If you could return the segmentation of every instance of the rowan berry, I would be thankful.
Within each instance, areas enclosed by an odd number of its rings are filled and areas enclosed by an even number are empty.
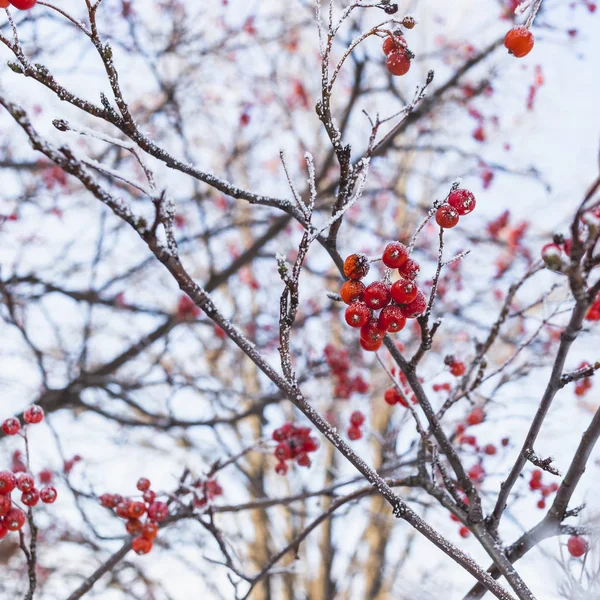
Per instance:
[[[408,250],[406,246],[399,242],[395,241],[388,244],[384,250],[382,257],[382,261],[386,267],[394,269],[400,268],[408,259]]]
[[[141,536],[146,539],[151,540],[155,539],[158,533],[159,528],[156,522],[150,520],[146,520],[142,527]]]
[[[112,509],[116,507],[120,500],[113,494],[106,493],[99,496],[99,500],[102,506]]]
[[[154,501],[149,505],[147,510],[148,516],[151,520],[159,522],[163,521],[168,515],[168,506],[164,502],[158,501]]]
[[[362,436],[362,432],[360,428],[352,425],[348,428],[347,433],[349,439],[353,441],[360,439]]]
[[[44,417],[44,411],[39,405],[33,405],[27,409],[24,413],[23,417],[26,423],[31,424],[36,424],[42,421]]]
[[[133,519],[138,519],[145,514],[146,510],[146,505],[142,502],[131,502],[128,509],[129,517]]]
[[[483,451],[486,454],[491,456],[496,454],[497,452],[496,446],[492,444],[488,444],[484,446]]]
[[[347,257],[344,263],[344,275],[350,279],[356,280],[361,279],[368,274],[370,267],[369,259],[365,254],[359,253],[361,254],[353,254]]]
[[[573,557],[578,558],[582,556],[587,552],[588,548],[587,541],[583,537],[579,536],[571,536],[568,541],[567,546],[569,552]]]
[[[417,277],[420,271],[420,266],[415,260],[408,258],[402,265],[399,269],[399,273],[403,278],[413,280]]]
[[[456,377],[459,377],[465,374],[466,370],[466,367],[464,363],[460,361],[453,361],[453,362],[450,366],[450,373]]]
[[[299,466],[306,467],[310,467],[311,463],[310,459],[307,453],[303,452],[302,452],[296,457],[296,461]]]
[[[404,327],[406,323],[406,318],[402,312],[401,307],[393,305],[388,305],[380,312],[378,320],[379,327],[389,332],[394,333],[401,331]]]
[[[458,223],[459,219],[459,215],[456,209],[451,206],[450,204],[444,203],[437,209],[435,217],[437,223],[440,227],[445,228],[453,228]]]
[[[411,30],[412,29],[416,26],[417,22],[414,17],[408,15],[404,17],[402,21],[402,25],[407,29]]]
[[[132,518],[127,521],[126,526],[126,530],[129,534],[133,536],[135,535],[139,535],[142,531],[143,526],[141,521],[136,518]]]
[[[388,36],[384,41],[382,48],[384,53],[386,56],[393,52],[400,52],[407,48],[407,43],[403,36]]]
[[[10,436],[15,435],[20,431],[21,426],[19,420],[15,418],[11,417],[11,418],[6,419],[2,425],[2,428],[5,434]]]
[[[363,425],[365,421],[365,417],[363,413],[360,411],[355,411],[351,414],[350,419],[350,423],[354,426],[359,427]]]
[[[395,303],[401,305],[408,304],[416,298],[418,291],[416,284],[411,279],[399,279],[392,285],[391,292],[391,296]]]
[[[473,193],[465,189],[457,189],[450,192],[447,203],[455,209],[459,216],[463,216],[469,214],[474,210],[476,203]]]
[[[20,10],[24,10],[31,9],[37,2],[37,0],[9,0],[10,4],[16,8]]]
[[[143,492],[149,489],[151,485],[151,484],[150,480],[144,477],[142,477],[137,480],[136,486],[138,490]]]
[[[55,488],[51,486],[47,486],[40,490],[40,498],[43,503],[50,504],[54,503],[57,498],[57,492]]]
[[[361,339],[363,339],[367,342],[373,344],[382,341],[385,335],[386,331],[379,326],[377,319],[370,319],[366,324],[361,327],[360,334]]]
[[[534,43],[534,36],[528,28],[522,25],[513,27],[506,35],[504,41],[504,46],[508,49],[509,53],[519,58],[526,56],[533,49]]]
[[[347,280],[342,286],[340,291],[340,295],[344,303],[349,304],[357,300],[359,301],[363,299],[363,295],[365,291],[365,285],[361,281],[357,280]]]
[[[362,349],[366,351],[371,351],[373,352],[378,350],[382,345],[383,341],[381,340],[377,342],[370,342],[362,338],[360,338],[359,342]]]
[[[0,494],[10,494],[17,484],[17,480],[15,476],[11,472],[7,471],[2,471],[0,474]]]
[[[117,515],[121,518],[126,519],[130,519],[129,509],[130,503],[131,505],[131,500],[125,499],[117,504],[115,511]]]
[[[466,538],[469,537],[470,533],[470,531],[466,526],[462,526],[459,530],[459,534],[462,538]]]
[[[289,444],[285,442],[280,442],[275,449],[274,454],[279,461],[283,461],[287,460],[292,457],[292,452]]]
[[[13,507],[8,512],[4,518],[4,526],[10,531],[17,531],[21,529],[25,523],[26,517],[25,513],[19,508]]]
[[[411,65],[411,61],[406,51],[402,50],[400,51],[395,51],[389,54],[386,63],[386,67],[389,73],[395,76],[401,76],[405,74],[409,71]]]
[[[485,419],[485,411],[480,407],[475,407],[471,412],[466,419],[467,424],[471,426],[481,424]]]
[[[355,302],[348,306],[345,312],[345,319],[348,325],[355,328],[362,327],[368,322],[371,317],[372,313],[371,309],[367,305],[362,302]]]
[[[23,473],[18,476],[16,486],[21,492],[25,492],[29,491],[35,487],[35,479],[31,474],[27,473]]]
[[[149,489],[143,492],[142,497],[145,503],[149,504],[153,502],[155,500],[156,496],[156,492],[154,492],[154,491]]]
[[[417,295],[413,301],[401,307],[402,312],[406,318],[415,318],[419,316],[425,312],[427,307],[427,301],[423,293],[419,290],[417,293]]]
[[[12,503],[10,495],[4,494],[0,494],[0,518],[6,515],[10,509],[12,505]]]
[[[286,475],[288,471],[288,467],[286,463],[282,461],[282,462],[277,463],[275,467],[275,472],[279,475],[285,476]]]
[[[382,308],[388,305],[390,301],[390,287],[386,283],[379,281],[371,283],[365,290],[364,295],[364,303],[370,308],[377,310]]]
[[[136,554],[141,555],[148,554],[151,550],[153,545],[152,541],[143,537],[135,537],[132,542],[132,548]]]

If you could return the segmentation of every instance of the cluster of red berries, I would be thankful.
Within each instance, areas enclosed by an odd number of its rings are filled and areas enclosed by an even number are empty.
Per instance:
[[[439,206],[436,212],[435,218],[438,225],[443,228],[452,228],[458,224],[460,216],[464,216],[472,212],[477,204],[473,193],[468,190],[459,188],[451,191],[446,201]]]
[[[156,500],[156,493],[151,488],[151,481],[143,477],[138,480],[136,487],[142,494],[142,499],[125,498],[117,494],[106,493],[98,497],[101,505],[114,511],[117,516],[126,520],[126,530],[130,535],[135,536],[132,542],[132,549],[139,555],[147,554],[152,548],[154,540],[157,536],[160,522],[165,520],[169,513],[168,505],[161,501]],[[147,518],[142,522],[143,515]]]
[[[364,394],[368,391],[368,385],[361,375],[352,375],[350,371],[351,367],[349,352],[345,349],[336,349],[333,345],[329,344],[325,347],[324,352],[327,363],[331,370],[336,382],[333,395],[337,398],[346,400],[350,398],[353,393]]]
[[[415,280],[420,270],[419,264],[409,257],[408,248],[399,242],[392,242],[386,246],[382,256],[383,264],[390,269],[398,269],[400,278],[391,285],[389,281],[389,272],[382,281],[376,281],[366,286],[361,281],[370,270],[370,260],[365,254],[352,254],[344,262],[344,274],[350,279],[344,283],[340,291],[341,298],[348,306],[345,313],[345,320],[350,327],[360,328],[360,344],[364,350],[375,351],[381,347],[385,334],[399,332],[404,328],[407,318],[415,318],[424,313],[427,305],[425,296],[417,287]],[[377,309],[381,311],[377,318],[374,314]]]
[[[27,516],[22,509],[15,505],[10,495],[15,489],[21,492],[20,502],[27,507],[35,507],[40,500],[46,504],[53,504],[57,497],[57,490],[49,485],[37,490],[34,477],[28,473],[17,474],[9,471],[0,471],[0,539],[4,538],[9,531],[19,531],[23,526]]]
[[[548,485],[543,484],[542,481],[543,473],[541,469],[536,469],[532,471],[529,486],[530,490],[535,491],[540,490],[541,497],[537,504],[538,509],[544,509],[546,505],[545,499],[549,496],[557,491],[559,487],[558,483],[554,482]]]
[[[592,381],[591,377],[586,377],[577,381],[575,387],[575,396],[581,397],[588,393],[588,392],[592,387]],[[592,366],[587,361],[583,361],[580,365],[578,370],[580,370]]]
[[[0,0],[0,8],[8,8],[11,6],[20,10],[24,10],[31,9],[37,2],[37,0]]]
[[[509,53],[516,57],[520,58],[525,56],[530,53],[534,46],[534,37],[529,28],[523,25],[519,25],[512,28],[506,35],[504,41],[504,45],[507,49]]]
[[[411,61],[414,55],[408,48],[407,42],[401,32],[397,32],[385,38],[382,48],[384,53],[387,57],[386,62],[386,67],[389,73],[395,76],[401,76],[406,74],[409,70],[411,66]]]
[[[278,443],[274,451],[274,456],[279,460],[275,468],[275,472],[280,475],[286,475],[288,471],[288,465],[286,461],[291,460],[295,460],[298,465],[304,467],[308,467],[312,464],[308,454],[315,451],[319,448],[319,443],[317,439],[311,436],[311,431],[309,427],[298,427],[290,423],[285,423],[284,425],[273,431],[272,438]]]
[[[205,506],[217,497],[223,495],[223,490],[219,483],[214,479],[208,479],[204,481],[200,480],[193,486],[202,490],[202,495],[200,496],[194,495],[194,506],[201,508]]]
[[[365,418],[364,414],[360,411],[354,411],[350,417],[350,425],[347,431],[348,438],[353,441],[360,439],[362,436],[362,432],[361,428],[365,422]]]
[[[13,471],[0,471],[0,539],[4,538],[9,531],[19,531],[23,526],[26,519],[26,513],[14,503],[11,497],[12,492],[16,490],[21,492],[20,502],[30,508],[36,506],[40,500],[46,504],[53,504],[57,498],[57,492],[54,487],[47,485],[38,490],[34,476],[26,472],[25,465],[20,461],[15,461],[13,456]],[[23,417],[26,424],[38,424],[44,419],[44,409],[34,404],[25,411]],[[25,433],[21,432],[21,422],[16,418],[8,418],[2,423],[2,428],[5,434],[10,436],[20,434],[24,437]],[[45,471],[40,474],[40,481],[44,484],[52,481]]]
[[[571,536],[568,540],[567,547],[568,551],[572,557],[577,558],[583,556],[588,550],[588,543],[583,537],[579,536]]]

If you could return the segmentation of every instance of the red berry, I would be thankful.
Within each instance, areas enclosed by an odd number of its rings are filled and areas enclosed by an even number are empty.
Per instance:
[[[4,518],[4,526],[10,531],[17,531],[21,529],[25,523],[26,517],[25,513],[19,508],[13,507],[8,512]]]
[[[135,537],[132,542],[132,548],[136,554],[141,555],[148,554],[151,550],[153,545],[152,541],[143,537]]]
[[[288,471],[288,467],[286,463],[284,462],[279,462],[275,467],[275,472],[279,475],[285,476],[286,475]]]
[[[404,244],[396,241],[388,244],[385,249],[382,256],[382,261],[386,267],[394,269],[400,268],[408,259],[408,250]]]
[[[319,441],[315,438],[311,436],[310,436],[305,439],[303,446],[303,451],[306,452],[313,452],[317,450],[320,446],[320,445]]]
[[[151,484],[150,480],[144,477],[138,479],[136,486],[138,490],[143,492],[149,489],[151,485]]]
[[[466,526],[462,526],[459,530],[459,534],[462,538],[466,538],[469,537],[470,533],[470,531]]]
[[[126,530],[129,534],[133,536],[135,535],[139,535],[142,531],[143,526],[141,520],[134,518],[127,520],[126,526]]]
[[[414,17],[408,15],[404,17],[402,21],[402,25],[407,29],[412,29],[416,26],[417,22]]]
[[[348,306],[345,312],[345,319],[348,325],[355,328],[362,327],[368,322],[371,316],[372,312],[367,305],[361,302],[355,302]]]
[[[361,339],[363,339],[367,342],[372,344],[377,343],[382,341],[385,335],[386,331],[379,326],[377,319],[370,319],[362,328],[361,326],[360,335]]]
[[[411,303],[416,298],[418,291],[416,284],[410,279],[400,279],[393,283],[391,291],[391,296],[395,303],[402,305]]]
[[[119,501],[117,497],[112,494],[106,493],[99,496],[99,500],[102,506],[106,507],[111,509],[116,507]]]
[[[128,512],[130,518],[134,519],[138,519],[145,514],[146,510],[146,505],[142,502],[132,502],[129,506]]]
[[[404,316],[400,307],[393,305],[387,305],[380,313],[378,323],[380,328],[392,333],[398,332],[404,328],[406,321],[406,317]]]
[[[355,426],[350,426],[348,429],[347,434],[349,439],[353,441],[360,439],[362,437],[362,433],[360,428]]]
[[[39,474],[39,479],[42,484],[49,484],[51,483],[53,479],[53,475],[52,471],[45,469],[47,470],[42,470]]]
[[[407,48],[407,43],[403,36],[388,36],[385,40],[382,47],[383,51],[386,56],[394,51],[399,52]]]
[[[50,504],[54,503],[57,498],[57,492],[55,488],[51,486],[47,486],[40,490],[40,498],[43,503]]]
[[[540,509],[545,509],[546,505],[546,503],[544,499],[542,499],[538,501],[537,506]]]
[[[309,459],[308,454],[302,452],[297,456],[296,461],[299,466],[305,467],[309,467],[311,464],[310,457]]]
[[[399,273],[403,278],[413,280],[417,277],[420,271],[420,266],[415,260],[408,258],[404,263],[399,269]]]
[[[534,36],[527,27],[522,25],[513,27],[506,35],[504,41],[504,45],[508,50],[510,54],[520,58],[526,56],[532,49],[534,45]]]
[[[10,436],[15,435],[20,431],[21,426],[19,420],[12,417],[5,420],[2,426],[2,428],[5,434]]]
[[[466,421],[469,426],[477,425],[483,422],[485,418],[485,413],[482,407],[475,407],[467,417]]]
[[[9,0],[12,5],[16,8],[20,10],[24,10],[31,9],[37,2],[37,0]]]
[[[361,279],[366,276],[369,271],[370,267],[369,259],[366,255],[361,253],[362,254],[353,254],[347,257],[344,263],[344,275],[350,279],[356,280]]]
[[[163,521],[168,515],[168,506],[164,502],[158,501],[153,501],[149,506],[147,510],[148,516],[151,520],[159,522]]]
[[[42,421],[44,417],[44,411],[39,405],[33,405],[27,409],[24,413],[23,417],[26,423],[31,424],[36,424]]]
[[[365,290],[364,295],[364,303],[370,308],[377,310],[386,306],[390,301],[390,287],[382,281],[372,282]]]
[[[0,517],[2,517],[6,515],[10,509],[12,505],[10,495],[0,494]]]
[[[357,280],[347,280],[343,285],[340,291],[340,295],[342,299],[346,304],[350,304],[357,300],[362,300],[365,289],[365,285],[361,281]]]
[[[29,491],[35,487],[35,481],[34,477],[30,474],[27,473],[23,473],[18,476],[17,481],[17,487],[21,492],[25,492]]]
[[[408,407],[408,403],[403,394],[394,387],[390,387],[392,388],[388,388],[384,394],[384,399],[387,404],[391,405],[400,404],[405,407]]]
[[[450,367],[450,373],[456,377],[459,377],[465,374],[466,370],[466,367],[464,363],[460,361],[454,361]]]
[[[437,223],[440,227],[445,228],[450,228],[455,227],[459,220],[459,215],[456,209],[451,206],[450,204],[444,203],[437,209],[435,217]]]
[[[473,193],[465,189],[457,189],[450,192],[447,203],[455,209],[460,216],[466,215],[472,212],[477,204]]]
[[[156,498],[156,494],[157,493],[152,490],[146,490],[142,495],[143,500],[148,504],[152,503],[155,499]]]
[[[150,520],[146,520],[142,527],[141,535],[146,539],[151,540],[155,539],[158,533],[159,528],[156,522]]]
[[[427,301],[423,293],[419,290],[414,300],[408,304],[401,307],[402,312],[406,318],[415,318],[419,316],[425,312],[427,307]]]
[[[382,345],[383,341],[381,339],[379,342],[375,342],[373,343],[366,340],[362,338],[360,338],[359,342],[363,350],[367,351],[371,351],[373,352],[378,350]]]
[[[125,499],[117,504],[116,509],[116,514],[121,518],[126,519],[130,519],[129,509],[130,503],[131,505],[131,500]]]
[[[571,536],[568,541],[567,546],[569,552],[573,557],[577,558],[583,556],[587,552],[588,546],[587,541],[583,537],[579,536]]]
[[[17,484],[17,480],[15,476],[11,472],[7,471],[2,471],[0,474],[0,494],[10,494]]]
[[[543,475],[543,472],[539,469],[535,469],[534,471],[533,469],[531,476],[532,480],[541,480]]]
[[[483,452],[488,455],[495,455],[497,452],[496,446],[492,444],[488,444],[483,448]]]
[[[365,417],[361,411],[355,411],[351,414],[350,419],[350,423],[356,427],[360,427],[365,421]]]
[[[411,64],[411,60],[404,50],[390,53],[386,61],[386,67],[389,73],[395,76],[401,76],[405,74],[409,71]]]
[[[285,442],[282,442],[277,445],[274,452],[274,456],[280,461],[284,461],[290,459],[292,456],[292,452],[289,444]]]

